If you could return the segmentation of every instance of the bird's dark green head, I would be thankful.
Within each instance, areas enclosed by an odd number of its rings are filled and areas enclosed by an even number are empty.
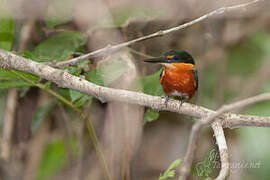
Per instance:
[[[187,63],[195,65],[194,59],[193,58],[188,52],[180,50],[172,50],[167,52],[163,55],[163,56],[155,58],[146,59],[143,61],[150,63]]]

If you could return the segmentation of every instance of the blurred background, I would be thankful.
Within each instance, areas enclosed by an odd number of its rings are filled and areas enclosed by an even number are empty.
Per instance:
[[[0,69],[0,180],[18,180],[104,179],[85,122],[76,112],[81,111],[87,119],[93,122],[108,168],[113,179],[137,179],[148,180],[157,179],[169,166],[175,160],[184,157],[193,120],[189,117],[169,112],[157,112],[143,107],[115,102],[102,103],[94,98],[70,89],[59,88],[54,84],[35,76],[25,73]],[[143,59],[150,56],[159,56],[170,49],[181,49],[193,54],[199,73],[199,90],[197,104],[214,110],[225,103],[229,103],[261,93],[270,91],[270,1],[261,1],[248,7],[212,17],[192,26],[171,34],[141,42],[109,56],[89,59],[71,67],[62,68],[77,76],[81,76],[89,81],[103,86],[140,91],[148,94],[161,96],[163,94],[159,82],[159,72],[162,66],[143,63]],[[188,22],[217,8],[248,2],[247,0],[203,0],[176,0],[166,1],[158,0],[138,1],[118,0],[4,0],[0,0],[0,49],[11,51],[38,62],[59,61],[66,60],[104,47],[133,39]],[[231,163],[231,171],[230,180],[270,179],[270,128],[243,127],[234,129],[225,129]],[[217,149],[211,128],[205,127],[201,134],[190,179],[203,179],[216,176],[219,171]],[[270,116],[270,102],[256,104],[246,109],[235,110],[236,113],[264,116]]]

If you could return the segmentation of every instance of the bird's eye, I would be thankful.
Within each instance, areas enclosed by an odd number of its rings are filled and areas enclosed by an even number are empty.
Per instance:
[[[178,60],[178,56],[174,56],[173,58],[174,60]]]

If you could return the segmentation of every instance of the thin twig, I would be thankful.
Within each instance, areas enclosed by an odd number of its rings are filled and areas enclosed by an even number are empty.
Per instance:
[[[171,99],[168,101],[167,106],[164,106],[165,102],[164,98],[156,96],[147,95],[142,93],[119,89],[115,89],[96,85],[90,82],[79,77],[74,76],[65,71],[59,69],[53,68],[44,64],[33,61],[16,55],[10,52],[0,50],[0,67],[5,67],[11,69],[15,69],[33,74],[38,76],[44,79],[49,80],[55,83],[60,87],[73,89],[89,95],[91,95],[100,100],[101,102],[116,101],[145,106],[150,107],[159,111],[164,110],[178,113],[187,115],[198,118],[204,118],[210,114],[212,114],[214,111],[207,109],[203,107],[188,103],[184,103],[181,107],[181,103],[179,101]],[[247,126],[270,127],[270,117],[255,116],[249,115],[243,115],[230,113],[226,113],[219,117],[222,121],[222,126],[225,127],[233,128],[241,126]]]
[[[103,48],[84,55],[68,60],[59,62],[45,63],[53,67],[61,67],[74,65],[83,60],[90,58],[94,58],[100,56],[104,56],[117,51],[121,49],[122,48],[135,44],[135,43],[158,37],[172,33],[183,29],[193,25],[213,16],[223,14],[227,12],[233,11],[240,8],[244,8],[258,2],[264,0],[254,0],[249,2],[238,5],[225,7],[220,8],[204,15],[198,18],[191,21],[175,27],[165,30],[161,30],[149,35],[144,36],[130,41],[125,42],[115,45],[107,45],[107,46]]]
[[[141,52],[135,50],[131,48],[127,48],[130,52],[143,57],[146,58],[154,58],[154,56],[151,56]]]
[[[205,125],[213,123],[216,119],[216,118],[224,113],[232,110],[235,109],[249,106],[256,103],[263,101],[270,100],[270,93],[265,93],[256,96],[239,101],[231,104],[222,106],[222,107],[215,112],[210,113],[210,114],[203,119],[203,120],[199,121],[193,125],[191,133],[189,140],[189,144],[187,150],[183,163],[180,170],[180,175],[179,179],[184,180],[187,178],[190,172],[191,167],[198,139],[200,130]],[[225,178],[228,174],[229,174],[227,169],[222,171],[223,172],[227,172],[221,176]],[[221,148],[224,149],[226,148]]]
[[[47,92],[59,100],[66,105],[73,109],[79,115],[82,120],[84,120],[88,130],[90,138],[98,157],[99,163],[104,174],[106,180],[111,180],[111,177],[102,151],[97,138],[94,127],[89,117],[85,117],[80,109],[75,106],[69,101],[54,91],[48,88],[44,85],[38,82],[35,82],[33,81],[13,70],[10,70],[11,72],[15,74],[22,79],[34,85]]]

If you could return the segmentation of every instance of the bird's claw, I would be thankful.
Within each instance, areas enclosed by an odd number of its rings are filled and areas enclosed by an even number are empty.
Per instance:
[[[184,100],[180,100],[180,108],[182,106],[185,101]]]
[[[165,108],[167,108],[168,102],[170,98],[169,96],[162,96],[162,98],[165,98]]]

